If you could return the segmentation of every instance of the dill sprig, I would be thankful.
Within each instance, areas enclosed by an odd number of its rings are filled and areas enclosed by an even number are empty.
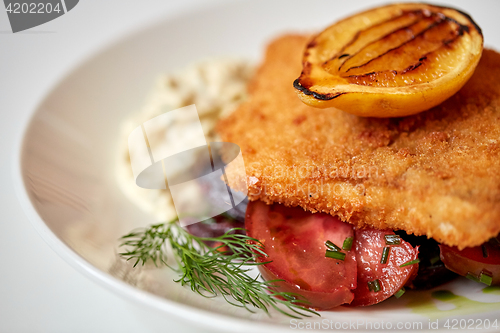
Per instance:
[[[214,297],[221,294],[227,302],[235,306],[242,307],[253,313],[255,308],[262,310],[269,315],[269,308],[273,308],[281,313],[294,318],[309,317],[318,313],[303,306],[307,302],[298,298],[298,294],[281,292],[273,290],[274,283],[283,280],[275,280],[261,281],[248,275],[249,267],[264,264],[269,262],[256,262],[253,256],[267,257],[260,242],[256,239],[234,232],[241,229],[235,228],[218,237],[199,237],[186,232],[175,220],[170,222],[152,225],[146,228],[135,231],[122,237],[122,246],[127,247],[127,251],[119,254],[128,260],[134,260],[134,266],[151,262],[157,266],[164,265],[179,273],[179,279],[173,281],[189,286],[191,290],[205,297]],[[167,243],[171,247],[176,266],[167,264]],[[216,242],[216,247],[210,247],[204,242]]]

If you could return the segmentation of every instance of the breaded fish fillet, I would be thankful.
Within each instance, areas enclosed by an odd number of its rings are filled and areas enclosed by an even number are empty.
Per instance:
[[[426,112],[410,117],[386,119],[362,118],[334,109],[316,109],[303,104],[296,95],[292,83],[300,74],[302,53],[309,37],[298,35],[287,35],[269,44],[264,61],[249,86],[250,98],[233,114],[219,123],[218,131],[224,140],[238,144],[242,150],[245,163],[250,199],[282,203],[289,206],[300,206],[312,212],[327,212],[360,227],[367,225],[382,229],[404,230],[417,235],[426,235],[448,245],[455,245],[460,248],[479,245],[500,232],[500,54],[490,50],[485,50],[476,72],[462,90],[442,104]]]

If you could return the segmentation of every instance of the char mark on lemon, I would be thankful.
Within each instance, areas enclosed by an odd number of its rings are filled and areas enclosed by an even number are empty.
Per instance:
[[[303,86],[300,82],[300,77],[293,82],[293,84],[294,88],[300,91],[306,95],[311,95],[315,98],[319,100],[331,100],[341,96],[342,95],[346,94],[346,93],[326,94],[321,94],[310,90],[306,87]]]

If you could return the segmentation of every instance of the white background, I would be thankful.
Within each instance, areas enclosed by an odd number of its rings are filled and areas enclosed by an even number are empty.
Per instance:
[[[201,332],[184,322],[179,323],[158,313],[149,313],[92,282],[68,265],[42,240],[23,213],[15,195],[12,182],[11,171],[14,142],[40,100],[71,68],[104,47],[133,31],[197,7],[210,5],[206,2],[193,0],[178,2],[159,0],[82,0],[73,10],[55,20],[23,32],[12,34],[4,7],[0,4],[0,203],[1,210],[0,227],[0,332]]]

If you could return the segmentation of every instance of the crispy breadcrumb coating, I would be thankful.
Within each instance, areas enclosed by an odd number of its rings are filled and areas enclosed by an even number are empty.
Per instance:
[[[249,86],[250,97],[234,114],[218,123],[218,130],[223,140],[238,144],[242,150],[246,169],[249,199],[301,207],[312,212],[327,212],[360,227],[371,226],[381,229],[401,229],[417,235],[425,235],[445,244],[461,248],[480,245],[500,232],[500,54],[490,50],[485,50],[476,72],[462,90],[440,105],[426,112],[410,117],[386,119],[362,118],[334,109],[316,109],[303,104],[297,96],[292,84],[302,70],[301,58],[309,37],[300,35],[286,35],[269,44],[264,61]]]

